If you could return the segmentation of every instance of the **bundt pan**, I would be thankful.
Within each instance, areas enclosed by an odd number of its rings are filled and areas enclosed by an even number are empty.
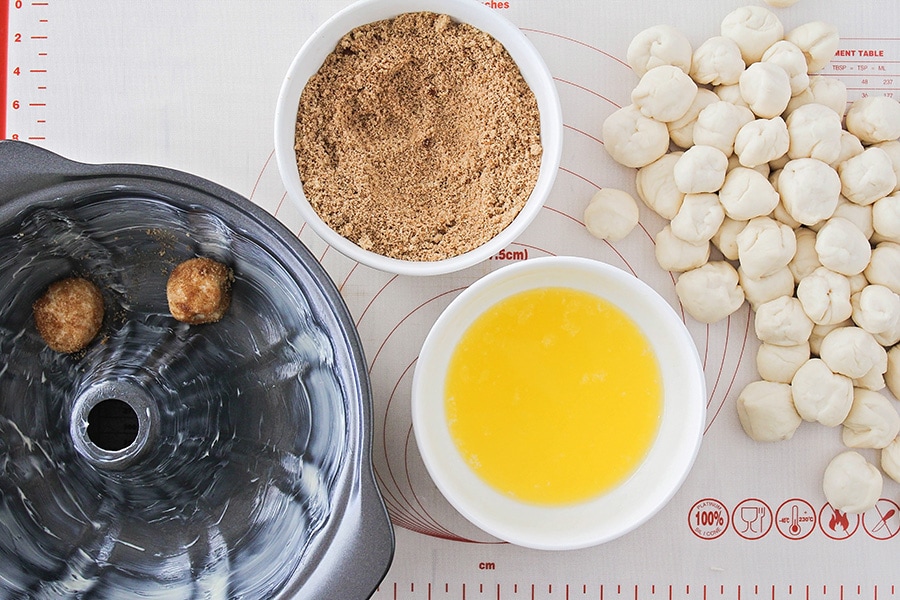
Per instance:
[[[245,199],[217,185],[184,173],[150,166],[77,164],[24,142],[0,141],[0,597],[6,598],[202,598],[207,599],[368,598],[386,574],[394,552],[393,532],[373,476],[371,460],[371,396],[363,354],[354,324],[334,284],[305,246],[275,219]],[[62,354],[48,348],[33,324],[32,305],[51,282],[72,275],[87,277],[101,288],[105,302],[104,324],[94,342],[75,354]],[[199,254],[228,264],[235,271],[231,306],[221,321],[198,326],[178,322],[168,313],[165,286],[173,266]]]

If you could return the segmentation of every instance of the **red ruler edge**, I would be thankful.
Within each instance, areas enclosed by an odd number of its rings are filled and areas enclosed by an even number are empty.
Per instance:
[[[8,102],[7,94],[8,82],[8,56],[9,34],[9,1],[3,0],[0,3],[0,139],[5,139],[7,134],[6,130]]]

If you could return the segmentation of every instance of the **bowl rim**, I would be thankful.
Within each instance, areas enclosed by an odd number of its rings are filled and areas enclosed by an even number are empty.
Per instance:
[[[319,26],[300,48],[288,69],[277,98],[274,123],[275,154],[277,166],[288,196],[301,215],[317,235],[344,255],[362,264],[382,271],[404,275],[437,275],[461,270],[489,258],[512,243],[538,215],[553,186],[561,160],[563,140],[562,110],[554,80],[540,53],[520,29],[498,12],[476,0],[358,0],[333,15]],[[343,35],[355,27],[408,12],[428,11],[447,14],[456,21],[465,21],[493,36],[506,47],[538,101],[543,152],[538,179],[522,210],[505,229],[484,244],[462,254],[437,261],[415,261],[392,258],[366,250],[331,229],[317,214],[304,194],[294,154],[295,126],[299,97],[310,76],[315,73]]]
[[[706,385],[703,367],[695,343],[682,319],[664,298],[643,281],[616,267],[592,259],[569,256],[535,258],[503,267],[486,275],[459,294],[440,315],[424,341],[413,376],[411,404],[413,428],[420,455],[431,478],[450,504],[474,525],[497,538],[521,546],[543,550],[568,550],[594,546],[618,538],[643,524],[667,504],[684,482],[699,452],[706,420]],[[644,461],[626,481],[603,495],[583,502],[558,506],[542,506],[513,500],[486,484],[466,465],[450,435],[445,416],[443,398],[444,371],[455,346],[471,322],[498,301],[517,292],[541,287],[572,287],[594,293],[614,303],[638,324],[657,353],[664,386],[664,399],[659,431]]]

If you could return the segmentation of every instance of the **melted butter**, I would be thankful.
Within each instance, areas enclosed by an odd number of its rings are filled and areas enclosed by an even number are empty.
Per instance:
[[[445,385],[445,405],[451,435],[468,464],[486,482],[506,495],[530,503],[558,505],[586,500],[610,490],[631,476],[646,455],[658,431],[662,407],[662,383],[657,359],[641,330],[621,309],[593,294],[569,288],[549,287],[520,292],[492,306],[471,325],[452,354]]]

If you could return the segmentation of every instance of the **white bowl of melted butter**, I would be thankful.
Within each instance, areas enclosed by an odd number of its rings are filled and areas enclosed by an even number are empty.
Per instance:
[[[439,317],[425,340],[417,362],[412,391],[412,417],[417,444],[428,472],[444,496],[463,516],[489,534],[516,545],[545,550],[586,548],[618,538],[646,522],[674,496],[693,466],[706,421],[706,382],[696,346],[680,317],[662,297],[636,277],[604,263],[574,256],[532,259],[493,271],[462,292]]]

